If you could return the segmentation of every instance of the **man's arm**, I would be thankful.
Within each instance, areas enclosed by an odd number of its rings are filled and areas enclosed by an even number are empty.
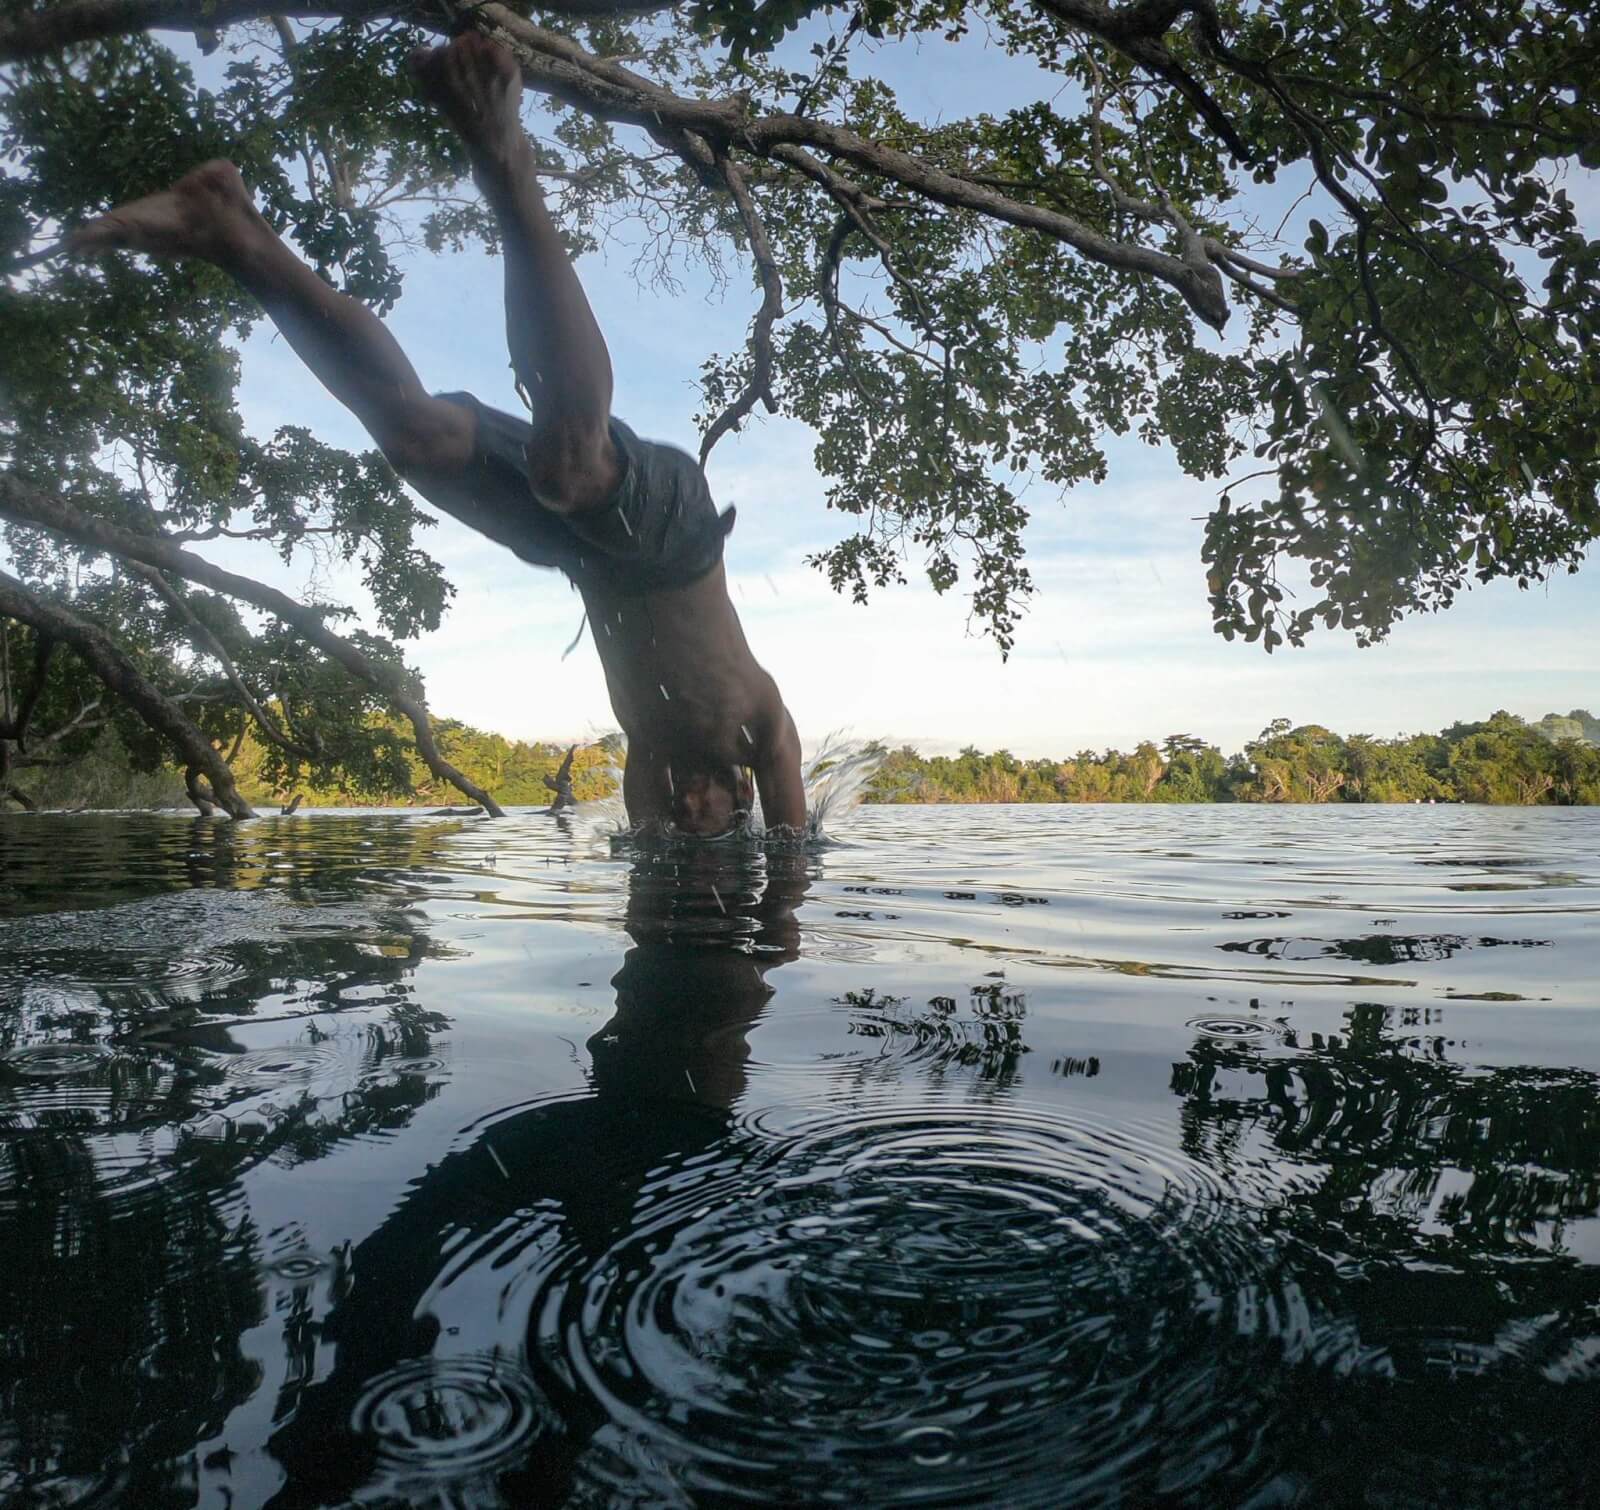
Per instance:
[[[769,730],[758,746],[758,757],[753,768],[765,825],[770,828],[780,826],[799,830],[807,823],[806,800],[801,768],[801,749],[799,737],[791,717],[780,701]]]
[[[529,457],[531,483],[541,502],[558,511],[576,511],[602,504],[614,493],[621,476],[621,461],[612,442],[609,425],[613,378],[609,354],[590,306],[553,223],[537,181],[535,157],[520,124],[521,75],[514,58],[505,48],[469,31],[442,48],[418,51],[411,64],[424,91],[443,111],[464,139],[476,181],[499,222],[504,267],[507,340],[513,367],[531,399],[536,440]]]

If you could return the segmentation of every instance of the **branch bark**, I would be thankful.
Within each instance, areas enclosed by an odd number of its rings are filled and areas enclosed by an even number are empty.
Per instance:
[[[19,580],[0,571],[0,611],[73,648],[107,688],[134,708],[151,728],[169,740],[189,767],[205,773],[217,800],[234,819],[254,817],[253,810],[238,791],[231,771],[201,730],[186,717],[179,705],[151,683],[103,629],[58,604],[33,596]]]
[[[45,688],[50,663],[56,648],[56,640],[42,637],[36,645],[33,678],[29,687],[17,701],[15,713],[7,723],[0,723],[0,740],[16,742],[19,752],[25,752],[27,731],[34,712]]]
[[[718,168],[738,211],[763,288],[763,300],[753,322],[749,345],[752,364],[750,378],[739,395],[709,426],[701,442],[699,458],[702,469],[717,440],[730,430],[736,430],[760,400],[770,414],[779,411],[771,386],[773,364],[772,331],[775,321],[783,315],[783,289],[780,273],[763,223],[742,170],[724,154],[717,157]]]
[[[708,152],[743,150],[756,157],[786,159],[804,170],[794,151],[809,147],[869,173],[897,182],[936,203],[973,212],[1061,241],[1088,259],[1120,271],[1154,278],[1173,287],[1202,320],[1220,330],[1227,323],[1228,303],[1221,275],[1206,262],[1199,265],[1143,245],[1115,241],[1066,214],[1019,200],[839,126],[789,112],[754,117],[740,97],[706,100],[681,97],[615,61],[594,55],[573,40],[535,24],[496,0],[482,0],[460,17],[513,49],[522,67],[526,85],[600,119],[639,126],[673,149],[702,176],[716,176]],[[77,42],[144,29],[192,29],[270,16],[349,19],[389,14],[442,34],[453,27],[449,14],[402,5],[376,6],[368,0],[323,0],[310,4],[273,4],[255,0],[79,0],[0,26],[0,63],[36,56]],[[599,0],[567,0],[550,8],[571,15],[589,15]],[[1058,0],[1069,11],[1079,2]],[[624,8],[608,4],[601,14]]]
[[[386,15],[411,19],[440,31],[446,28],[439,11],[412,17],[407,6],[375,3],[371,0],[324,0],[285,5],[252,0],[71,0],[67,3],[27,13],[0,27],[0,64],[58,51],[72,45],[145,30],[219,31],[236,22],[278,15],[296,19],[360,19]],[[542,11],[577,18],[594,18],[668,10],[673,0],[543,0]]]
[[[315,759],[315,751],[289,738],[243,682],[235,664],[215,634],[201,621],[185,598],[155,568],[134,562],[131,569],[152,586],[185,623],[191,639],[201,651],[217,660],[244,707],[267,739],[292,756],[302,759]]]
[[[379,690],[411,724],[418,752],[432,774],[456,787],[493,816],[504,816],[503,811],[489,794],[443,758],[433,734],[424,702],[416,696],[400,672],[368,657],[360,648],[328,628],[321,613],[266,585],[218,567],[159,538],[136,534],[85,514],[60,499],[7,474],[0,474],[0,516],[52,531],[83,545],[184,577],[226,595],[249,602],[281,619],[358,679]]]

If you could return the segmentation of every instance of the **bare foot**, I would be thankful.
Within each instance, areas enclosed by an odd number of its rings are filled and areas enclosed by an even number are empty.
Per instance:
[[[203,164],[176,182],[170,189],[129,202],[79,228],[68,239],[68,248],[77,255],[95,255],[119,248],[159,257],[199,257],[214,261],[224,261],[258,220],[249,192],[234,164],[220,159]]]
[[[513,55],[504,47],[474,32],[464,32],[444,47],[416,49],[408,62],[422,95],[441,110],[470,146],[493,147],[520,136],[521,72]]]

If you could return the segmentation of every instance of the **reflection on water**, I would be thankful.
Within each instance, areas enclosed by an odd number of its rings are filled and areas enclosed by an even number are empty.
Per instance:
[[[35,1505],[906,1503],[1588,1503],[1600,1404],[1600,824],[1587,812],[918,809],[864,813],[822,854],[762,854],[713,844],[617,855],[594,822],[320,815],[239,826],[134,815],[4,820],[0,837],[0,1500]]]

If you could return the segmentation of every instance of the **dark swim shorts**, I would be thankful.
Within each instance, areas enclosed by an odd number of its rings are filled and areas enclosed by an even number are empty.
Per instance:
[[[558,514],[541,505],[530,490],[526,452],[535,435],[530,421],[484,405],[469,393],[443,393],[437,397],[472,407],[478,419],[475,454],[466,473],[443,484],[430,477],[425,495],[455,517],[514,551],[523,561],[564,571],[576,584],[632,594],[687,586],[717,565],[736,514],[731,507],[719,515],[701,469],[686,452],[638,438],[628,426],[612,417],[610,431],[624,474],[608,505],[575,516]]]

